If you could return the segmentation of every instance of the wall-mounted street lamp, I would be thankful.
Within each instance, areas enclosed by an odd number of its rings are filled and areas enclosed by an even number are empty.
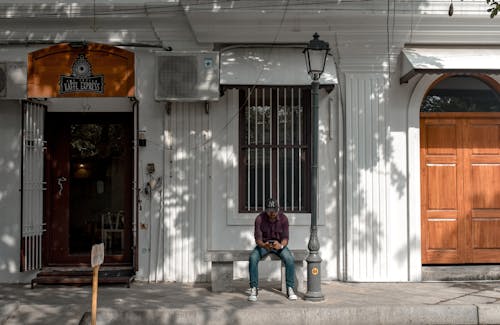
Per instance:
[[[316,301],[320,301],[324,299],[321,289],[321,264],[322,260],[319,254],[320,246],[317,233],[318,205],[317,198],[318,186],[318,138],[319,120],[318,116],[319,104],[319,80],[325,68],[326,60],[330,50],[329,43],[319,40],[319,36],[316,32],[313,36],[313,38],[303,52],[305,56],[307,71],[312,80],[312,105],[311,128],[312,132],[311,137],[312,144],[311,153],[311,220],[310,237],[308,245],[309,254],[306,260],[308,265],[307,270],[307,291],[305,295],[305,300]]]

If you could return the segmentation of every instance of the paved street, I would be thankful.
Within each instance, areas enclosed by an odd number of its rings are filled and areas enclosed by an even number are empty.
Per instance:
[[[487,282],[364,283],[327,282],[321,287],[326,300],[314,303],[302,300],[290,301],[278,290],[279,284],[262,282],[257,302],[251,303],[246,300],[247,282],[237,280],[235,293],[211,293],[207,284],[186,285],[175,283],[153,284],[134,282],[130,289],[123,286],[100,286],[99,291],[98,324],[105,324],[206,324],[254,324],[261,322],[272,324],[481,324],[500,324],[500,282]],[[91,297],[91,286],[37,286],[34,290],[25,285],[2,285],[0,289],[0,323],[5,325],[22,324],[70,324],[89,323],[88,315],[82,320],[84,313],[90,311]]]

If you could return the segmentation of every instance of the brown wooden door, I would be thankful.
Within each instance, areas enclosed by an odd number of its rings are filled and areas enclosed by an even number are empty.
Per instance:
[[[127,113],[104,114],[48,113],[46,132],[47,145],[46,162],[46,180],[47,184],[45,220],[47,224],[47,231],[44,238],[44,265],[71,265],[90,264],[90,253],[92,244],[105,242],[105,264],[131,264],[132,252],[132,182],[133,176],[132,115]]]
[[[500,263],[500,187],[500,115],[492,113],[421,113],[421,169],[422,253],[422,264],[456,264],[479,263]]]
[[[469,237],[470,263],[493,263],[500,262],[500,118],[478,118],[466,120],[465,137],[466,142],[465,151],[465,163],[467,170],[465,177],[465,205],[466,217],[471,233]]]

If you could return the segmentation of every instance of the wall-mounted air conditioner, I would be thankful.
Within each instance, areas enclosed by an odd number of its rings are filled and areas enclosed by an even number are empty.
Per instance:
[[[211,101],[219,99],[219,52],[156,52],[156,70],[155,95],[155,100],[178,101]]]
[[[27,73],[26,64],[25,62],[0,62],[0,99],[22,99],[26,98]]]

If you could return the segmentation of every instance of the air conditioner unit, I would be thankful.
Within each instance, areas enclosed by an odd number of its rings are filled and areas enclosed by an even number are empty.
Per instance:
[[[26,63],[24,62],[0,62],[0,99],[25,99],[26,97],[27,74]]]
[[[219,99],[219,52],[156,52],[156,68],[155,99],[161,101],[211,101]]]

